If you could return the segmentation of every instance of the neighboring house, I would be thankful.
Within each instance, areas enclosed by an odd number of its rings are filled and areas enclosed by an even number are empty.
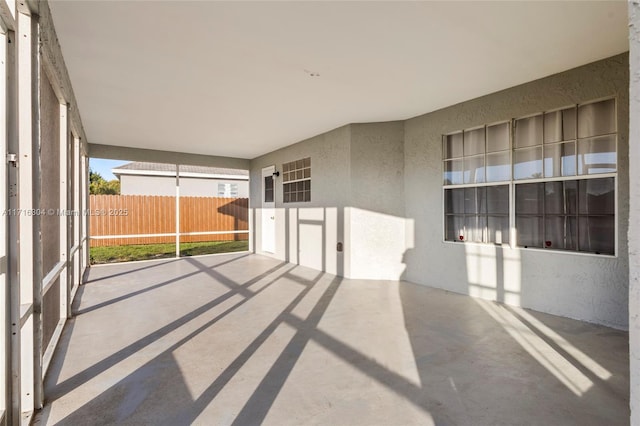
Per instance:
[[[180,196],[220,197],[235,198],[247,198],[249,194],[249,172],[245,170],[198,166],[181,165],[179,174]],[[132,162],[112,169],[112,173],[121,181],[121,195],[155,195],[172,196],[176,194],[176,165],[164,163],[138,162]]]

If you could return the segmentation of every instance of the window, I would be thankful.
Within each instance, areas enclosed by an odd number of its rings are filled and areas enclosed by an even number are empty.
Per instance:
[[[445,241],[466,241],[503,244],[509,242],[509,185],[499,184],[511,180],[510,151],[510,122],[505,122],[443,136],[445,203]],[[463,187],[448,189],[446,186],[463,185]]]
[[[274,202],[274,181],[273,176],[265,176],[264,179],[264,202],[266,203],[270,203]]]
[[[506,123],[463,131],[443,136],[443,161],[445,233],[445,241],[496,243],[508,243],[510,227],[515,229],[516,241],[510,242],[520,247],[578,251],[600,254],[615,254],[615,215],[617,156],[617,139],[615,99],[608,99],[512,120],[512,132]],[[513,212],[510,211],[510,197],[514,197]]]
[[[235,198],[239,197],[238,196],[238,184],[230,183],[218,183],[218,197]]]
[[[303,159],[283,164],[283,200],[285,203],[294,202],[309,202],[311,199],[311,160],[309,157]]]

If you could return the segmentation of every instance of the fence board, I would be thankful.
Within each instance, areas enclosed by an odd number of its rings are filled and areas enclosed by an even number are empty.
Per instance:
[[[91,236],[128,235],[175,233],[175,196],[113,195],[90,195],[90,222]],[[249,234],[184,235],[184,233],[197,232],[248,231],[248,198],[186,197],[180,197],[180,242],[247,240]],[[135,244],[168,243],[176,242],[174,235],[164,237],[145,237],[98,239],[91,239],[91,247]]]

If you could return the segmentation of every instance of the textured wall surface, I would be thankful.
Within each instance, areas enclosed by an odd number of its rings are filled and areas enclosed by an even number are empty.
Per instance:
[[[628,294],[629,262],[627,242],[629,211],[628,110],[628,54],[623,54],[401,122],[352,124],[315,137],[253,160],[251,165],[252,249],[261,253],[261,169],[272,164],[280,170],[282,163],[310,156],[312,160],[312,203],[282,204],[282,181],[276,180],[276,257],[353,278],[402,279],[452,291],[624,329],[628,326]],[[443,242],[442,134],[612,96],[616,97],[618,112],[618,216],[617,255],[612,256]],[[344,242],[344,254],[335,252],[335,242]]]
[[[640,424],[640,184],[640,44],[640,2],[636,1],[629,2],[630,36],[630,89],[630,120],[629,138],[630,142],[629,151],[629,181],[633,183],[630,189],[629,239],[629,267],[630,271],[629,312],[630,356],[630,390],[631,424],[636,425]]]
[[[523,306],[541,311],[626,329],[628,321],[628,259],[627,236],[629,207],[628,142],[628,56],[624,54],[578,68],[408,120],[405,129],[405,174],[406,216],[415,221],[415,248],[407,254],[406,280],[452,291]],[[450,132],[514,118],[610,96],[617,97],[618,119],[618,242],[617,257],[612,257],[530,249],[511,249],[504,247],[443,242],[442,169],[442,135]]]
[[[354,124],[337,129],[253,160],[251,171],[251,202],[254,231],[253,235],[256,252],[262,252],[261,231],[261,169],[273,164],[280,171],[283,163],[311,156],[311,203],[282,203],[282,176],[276,179],[276,258],[353,278],[399,279],[404,269],[403,256],[406,249],[404,211],[403,142],[404,122],[388,123]],[[343,252],[336,251],[338,242],[343,243]]]
[[[345,253],[336,251],[336,243],[341,242],[347,246],[344,224],[344,208],[348,205],[351,194],[350,187],[350,144],[351,126],[344,126],[252,160],[250,171],[250,224],[253,230],[252,249],[258,253],[262,253],[262,238],[260,225],[262,220],[262,168],[273,165],[281,172],[283,163],[311,157],[311,202],[283,204],[282,187],[282,175],[275,180],[276,232],[276,246],[274,256],[280,259],[342,275],[349,272],[344,269],[348,263]]]

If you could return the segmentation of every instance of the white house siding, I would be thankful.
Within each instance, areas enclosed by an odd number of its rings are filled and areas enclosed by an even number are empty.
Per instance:
[[[176,181],[175,177],[132,175],[121,174],[120,178],[122,195],[152,195],[175,196],[176,192]],[[180,196],[218,197],[218,184],[238,184],[238,198],[247,198],[249,195],[249,183],[245,180],[204,179],[187,177],[180,177]]]

